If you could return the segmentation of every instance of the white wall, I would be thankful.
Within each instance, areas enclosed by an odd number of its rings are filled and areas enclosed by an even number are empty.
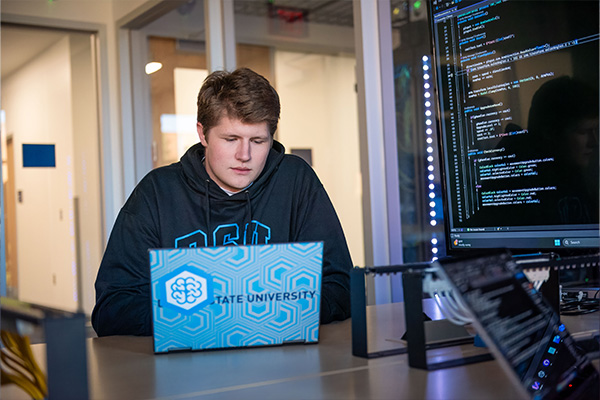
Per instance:
[[[328,193],[341,221],[355,265],[364,265],[364,251],[362,209],[362,189],[359,156],[359,137],[357,115],[357,96],[355,90],[355,61],[354,57],[340,55],[336,56],[293,52],[275,51],[276,87],[281,99],[281,117],[278,129],[278,138],[284,145],[288,153],[293,148],[312,149],[312,157],[313,167]]]
[[[6,127],[8,135],[13,135],[15,154],[15,190],[22,193],[22,202],[17,201],[17,258],[19,262],[19,298],[24,301],[43,304],[68,310],[76,310],[76,281],[73,269],[75,258],[74,237],[72,216],[73,212],[72,195],[74,191],[73,170],[73,129],[71,115],[71,74],[68,36],[58,42],[4,82],[2,89],[2,103],[6,113]],[[56,156],[56,168],[22,168],[22,143],[55,144]]]
[[[196,125],[197,119],[197,103],[198,91],[201,86],[208,75],[208,70],[204,69],[182,68],[174,68],[174,89],[176,122],[176,128],[175,132],[176,136],[177,154],[176,159],[180,159],[187,150],[199,141]],[[163,134],[168,133],[161,130]]]

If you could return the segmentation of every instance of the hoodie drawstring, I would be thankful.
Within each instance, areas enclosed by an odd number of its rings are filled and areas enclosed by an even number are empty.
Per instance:
[[[248,222],[252,222],[252,211],[250,199],[250,194],[248,190],[245,191],[246,197],[246,204],[247,214],[249,217]]]
[[[252,216],[252,211],[250,199],[250,194],[248,190],[245,191],[246,199],[246,213],[248,217],[247,221],[244,226],[247,226],[246,231],[249,233],[246,233],[247,237],[245,239],[250,242],[245,244],[252,244],[253,240],[253,231],[252,233],[248,232],[249,230],[253,228],[251,225],[253,219]],[[247,234],[250,233],[249,235]]]
[[[252,212],[250,193],[248,190],[245,190],[246,208],[246,214],[244,220],[244,224],[242,228],[248,227],[245,229],[252,229],[251,223],[253,219]],[[210,196],[209,191],[210,179],[205,180],[206,187],[205,194],[206,202],[205,215],[207,223],[207,231],[211,233],[211,223]],[[253,232],[249,232],[250,238],[245,238],[251,242],[247,244],[251,244],[253,236]]]
[[[211,226],[210,219],[210,206],[209,185],[210,181],[211,180],[207,179],[205,180],[206,186],[205,194],[206,200],[206,206],[205,210],[207,225],[207,229],[210,233]]]

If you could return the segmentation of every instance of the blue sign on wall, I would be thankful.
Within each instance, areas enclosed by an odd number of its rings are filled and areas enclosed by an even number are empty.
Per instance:
[[[56,167],[55,144],[22,144],[23,160],[23,167]]]

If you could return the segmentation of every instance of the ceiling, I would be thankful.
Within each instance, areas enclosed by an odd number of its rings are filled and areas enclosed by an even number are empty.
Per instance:
[[[69,33],[56,30],[22,27],[6,24],[2,24],[0,47],[1,51],[0,76],[4,78],[40,54],[46,49]],[[277,7],[282,7],[284,11],[300,10],[299,5],[302,11],[307,11],[308,22],[348,26],[353,26],[352,0],[234,0],[234,13],[258,16],[269,16],[270,5]],[[188,0],[190,4],[201,3],[200,0]]]
[[[353,0],[305,0],[301,1],[295,0],[234,0],[234,13],[241,14],[259,16],[268,16],[278,8],[283,12],[279,13],[282,17],[286,17],[286,10],[288,16],[293,17],[293,10],[306,12],[308,22],[332,25],[353,26]]]
[[[234,0],[234,12],[238,14],[242,14],[258,16],[269,16],[272,8],[283,8],[284,14],[286,9],[291,10],[306,11],[308,22],[332,25],[348,26],[353,27],[353,0],[241,0]],[[409,6],[409,0],[390,0],[390,5],[392,12],[392,20],[396,20],[403,21],[407,19],[407,14]]]
[[[281,18],[293,18],[300,11],[306,12],[305,17],[308,22],[344,26],[353,26],[353,0],[234,0],[234,13],[257,16],[267,16],[278,11]],[[3,78],[7,76],[68,34],[68,32],[47,29],[25,28],[6,24],[2,24],[0,50],[1,48],[1,60],[0,71]],[[391,0],[392,8],[400,10],[403,15],[407,6],[407,0]],[[188,0],[188,6],[200,3],[200,0]],[[397,16],[395,11],[393,18]]]

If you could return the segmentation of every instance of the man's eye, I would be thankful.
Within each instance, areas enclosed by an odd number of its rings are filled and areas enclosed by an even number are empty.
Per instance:
[[[236,140],[235,138],[226,138],[224,139],[228,142],[232,142]]]

